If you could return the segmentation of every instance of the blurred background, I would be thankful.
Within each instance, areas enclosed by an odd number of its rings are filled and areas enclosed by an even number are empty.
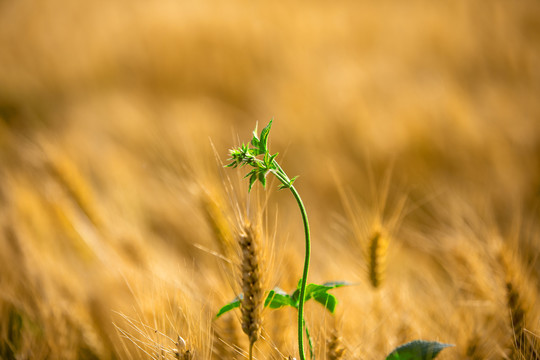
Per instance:
[[[239,226],[236,206],[261,219],[268,241],[286,245],[270,250],[277,274],[269,285],[293,289],[301,271],[303,244],[300,217],[290,194],[276,191],[276,182],[248,196],[242,170],[222,170],[229,148],[249,140],[257,122],[260,130],[272,117],[271,148],[289,176],[301,175],[296,183],[308,209],[314,238],[312,281],[351,280],[361,284],[335,293],[346,305],[316,333],[324,359],[326,330],[335,325],[342,333],[349,358],[380,359],[399,343],[421,337],[459,345],[440,358],[536,358],[539,332],[540,168],[540,7],[539,1],[465,0],[258,2],[249,1],[111,0],[80,1],[50,0],[5,0],[0,2],[0,316],[1,355],[6,358],[174,358],[174,340],[180,334],[202,359],[213,357],[214,313],[235,295],[235,279],[223,279],[221,256],[215,237],[220,218],[232,232]],[[386,283],[382,289],[372,289],[365,269],[370,265],[364,254],[372,227],[383,226],[389,235]],[[272,333],[271,327],[280,322],[268,315],[268,340],[260,345],[259,358],[283,359],[296,353],[295,329]],[[515,317],[521,313],[528,340],[517,340]],[[312,322],[324,311],[314,306]],[[242,347],[240,342],[234,357],[243,358]],[[522,307],[512,306],[515,293]]]

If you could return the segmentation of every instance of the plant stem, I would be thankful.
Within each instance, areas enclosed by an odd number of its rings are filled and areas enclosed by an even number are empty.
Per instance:
[[[304,323],[304,312],[305,292],[307,281],[310,260],[311,246],[309,225],[306,211],[302,201],[295,187],[291,185],[290,189],[296,199],[301,212],[304,226],[305,238],[305,255],[303,272],[300,291],[300,295],[298,311],[298,342],[299,346],[300,360],[305,360],[303,341]]]
[[[277,162],[274,159],[273,163],[277,169],[273,172],[276,176],[286,187],[290,189],[297,202],[300,209],[304,226],[305,238],[305,255],[303,272],[301,280],[300,295],[298,311],[298,339],[300,360],[305,360],[304,347],[304,330],[305,326],[304,317],[304,312],[305,292],[309,268],[311,249],[311,245],[309,225],[306,209],[297,190],[292,184],[292,182]]]

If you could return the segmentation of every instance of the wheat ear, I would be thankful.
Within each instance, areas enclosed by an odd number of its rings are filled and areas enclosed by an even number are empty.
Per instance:
[[[215,192],[210,192],[206,190],[201,192],[200,203],[208,224],[210,227],[222,255],[229,257],[233,248],[233,237],[230,224],[225,215],[220,196]]]
[[[375,229],[373,232],[369,240],[368,253],[368,270],[370,283],[375,288],[379,288],[383,281],[385,276],[387,251],[388,247],[388,238],[381,229]]]
[[[95,204],[90,186],[75,164],[67,156],[50,153],[47,164],[47,168],[50,173],[92,223],[95,226],[99,228],[102,224],[102,219]]]
[[[176,343],[177,348],[173,349],[173,353],[174,353],[176,359],[183,360],[192,360],[193,358],[193,352],[189,349],[187,347],[186,341],[180,336],[178,336]]]
[[[345,352],[344,346],[343,348],[342,344],[342,340],[338,333],[337,329],[333,329],[329,335],[327,342],[327,353],[326,360],[342,360]]]
[[[525,355],[527,359],[540,360],[540,351],[527,333],[525,326],[526,320],[530,306],[530,300],[524,290],[526,286],[523,282],[523,270],[519,261],[515,259],[512,253],[507,249],[503,247],[499,254],[499,259],[505,274],[506,300],[507,305],[510,315],[510,323],[513,334],[513,349],[512,347],[513,358],[522,359]]]
[[[241,284],[243,295],[241,302],[241,315],[242,329],[249,339],[249,358],[252,359],[252,354],[253,344],[259,339],[261,328],[261,315],[263,304],[262,274],[260,266],[261,257],[260,250],[259,236],[256,230],[249,224],[245,224],[242,231],[239,235],[239,243],[241,251],[241,262],[240,266],[241,276]]]

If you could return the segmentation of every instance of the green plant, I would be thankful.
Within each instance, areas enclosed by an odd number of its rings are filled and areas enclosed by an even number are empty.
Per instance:
[[[304,323],[304,303],[306,299],[306,287],[310,261],[311,247],[309,224],[306,210],[299,194],[293,184],[297,177],[290,179],[275,159],[279,153],[271,155],[268,148],[268,138],[272,123],[272,119],[267,126],[262,129],[260,136],[257,135],[257,129],[254,130],[250,146],[243,144],[239,147],[231,150],[230,153],[232,163],[225,166],[235,168],[239,166],[242,167],[248,165],[252,167],[251,171],[245,176],[249,178],[249,192],[258,179],[265,188],[266,184],[266,176],[270,173],[275,175],[281,183],[280,189],[289,189],[292,193],[298,204],[302,217],[305,235],[305,251],[304,264],[302,276],[300,283],[298,302],[298,340],[300,356],[300,360],[305,360],[303,341]]]

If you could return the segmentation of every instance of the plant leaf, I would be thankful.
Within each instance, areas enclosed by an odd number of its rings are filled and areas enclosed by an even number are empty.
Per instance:
[[[300,289],[296,289],[291,295],[292,300],[297,304],[298,304],[300,296]]]
[[[290,181],[290,185],[292,186],[293,184],[299,176],[297,176],[293,177]]]
[[[297,306],[291,297],[291,296],[281,289],[277,287],[270,291],[265,301],[264,307],[269,307],[273,309],[277,309],[286,306],[291,306],[297,308]]]
[[[243,294],[239,294],[233,301],[226,305],[221,308],[216,315],[216,318],[218,318],[222,315],[235,308],[238,308],[240,305],[241,301],[243,298]]]
[[[257,141],[259,140],[258,136],[257,132],[258,134],[258,122],[256,122],[256,125],[254,130],[253,131],[253,139],[257,140]]]
[[[300,291],[302,282],[302,278],[300,278],[297,284],[297,289],[291,294],[291,298],[295,301],[294,302],[298,304],[300,296]],[[308,284],[307,286],[309,286]]]
[[[258,178],[261,183],[262,183],[263,187],[266,187],[266,178],[265,173],[261,171],[261,172],[258,173]]]
[[[323,284],[323,286],[328,287],[329,287],[329,289],[333,288],[337,288],[345,286],[349,286],[354,285],[353,283],[345,281],[334,281],[330,282],[327,282]]]
[[[330,287],[326,287],[323,285],[312,284],[308,284],[306,287],[304,295],[306,300],[306,301],[313,297],[314,293],[320,292],[323,293],[327,291],[328,289],[332,289]]]
[[[328,310],[334,314],[337,303],[337,298],[333,295],[328,293],[328,289],[329,290],[340,287],[353,285],[354,284],[344,281],[335,281],[333,282],[328,282],[322,285],[314,284],[307,284],[305,292],[305,301],[307,301],[313,298],[313,299],[321,304]],[[293,302],[298,306],[300,295],[300,291],[301,281],[298,282],[297,288],[290,296]]]
[[[272,123],[272,119],[268,124],[261,132],[259,145],[259,149],[261,154],[269,152],[268,151],[268,138],[269,132],[271,128]]]
[[[253,186],[253,185],[257,179],[257,172],[255,169],[250,172],[251,175],[249,181],[249,185],[248,192],[250,192]]]
[[[259,148],[259,140],[256,136],[254,132],[254,135],[251,141],[251,145],[256,148]]]
[[[326,292],[318,292],[312,295],[313,299],[321,304],[328,310],[333,314],[335,310],[337,303],[337,298],[332,294],[330,294]]]
[[[325,293],[329,290],[340,287],[352,285],[351,283],[343,281],[335,281],[333,282],[328,282],[322,285],[314,284],[309,284],[306,288],[305,294],[306,300],[310,299],[310,298],[314,297],[315,294],[320,293]]]
[[[400,346],[393,350],[386,358],[386,360],[430,360],[435,358],[444,348],[454,346],[450,344],[446,344],[437,342],[433,342],[421,340],[416,340]]]
[[[280,153],[275,153],[275,154],[270,156],[269,162],[272,166],[270,167],[273,169],[275,169],[276,166],[273,163],[275,159],[278,155]]]

